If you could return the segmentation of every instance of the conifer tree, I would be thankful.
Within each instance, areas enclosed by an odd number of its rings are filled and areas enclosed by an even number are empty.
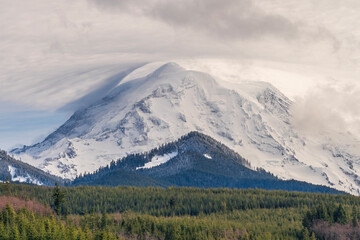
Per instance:
[[[59,183],[55,183],[56,186],[55,186],[53,194],[54,209],[58,216],[59,215],[61,214],[61,210],[63,203],[64,205],[65,200],[65,196],[64,192],[62,192],[58,184]]]
[[[342,205],[341,203],[334,213],[334,221],[341,224],[346,224],[347,222],[347,216],[345,210]]]
[[[102,210],[101,224],[101,228],[103,229],[106,229],[107,223],[107,216],[105,208]]]
[[[353,205],[352,214],[352,223],[353,227],[357,227],[358,225],[358,221],[357,216],[358,216],[356,207],[357,206]]]
[[[169,201],[169,204],[172,212],[172,216],[176,215],[175,214],[175,210],[176,204],[177,202],[175,197],[173,196],[172,196]]]
[[[9,197],[11,194],[11,189],[9,177],[6,177],[5,183],[6,189],[6,193]]]
[[[316,237],[314,232],[312,232],[310,239],[311,240],[316,240]]]
[[[302,240],[310,240],[309,236],[309,232],[307,228],[304,228],[301,234],[302,236],[301,235]]]

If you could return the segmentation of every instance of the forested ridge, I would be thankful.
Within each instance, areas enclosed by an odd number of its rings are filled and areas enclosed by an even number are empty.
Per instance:
[[[164,144],[147,152],[134,154],[130,154],[123,158],[116,161],[112,161],[109,165],[101,168],[92,173],[81,174],[69,184],[73,186],[85,185],[102,186],[134,186],[145,187],[149,186],[162,187],[176,186],[181,187],[222,188],[258,188],[270,190],[279,190],[309,192],[330,193],[340,193],[341,191],[325,186],[312,184],[294,180],[282,180],[260,168],[255,170],[251,168],[251,164],[237,153],[221,143],[210,137],[199,132],[194,131],[180,138],[176,141]],[[144,168],[145,164],[151,162],[155,156],[162,156],[170,153],[176,153],[176,155],[163,164],[149,168]]]
[[[1,216],[7,216],[9,211],[14,215],[15,220],[10,224],[8,220],[1,219],[0,231],[4,231],[4,236],[21,236],[21,227],[26,226],[22,221],[32,221],[36,222],[30,231],[40,231],[38,238],[31,238],[29,234],[20,239],[59,239],[45,234],[51,228],[47,227],[48,221],[55,226],[53,233],[63,239],[312,239],[328,239],[319,229],[338,227],[342,231],[349,231],[348,236],[357,236],[360,200],[357,196],[277,191],[269,191],[254,189],[226,189],[222,188],[210,189],[193,188],[121,187],[92,187],[88,186],[72,187],[61,187],[57,188],[7,183],[9,184],[0,184],[0,195],[9,195],[19,198],[38,202],[53,209],[59,208],[57,215],[55,210],[50,214],[45,215],[32,210],[10,210],[10,206],[5,207]],[[56,203],[56,191],[60,191],[63,197],[63,201]],[[340,231],[333,230],[334,239],[343,239],[335,236]],[[9,237],[1,239],[14,239]]]

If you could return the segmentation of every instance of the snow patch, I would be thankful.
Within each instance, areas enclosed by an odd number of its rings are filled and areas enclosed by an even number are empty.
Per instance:
[[[161,156],[157,155],[156,155],[152,158],[150,162],[146,163],[145,165],[141,167],[137,167],[136,170],[143,169],[149,169],[158,166],[167,162],[171,159],[177,156],[178,154],[178,152],[176,151],[171,153],[162,155]]]
[[[26,177],[17,175],[16,172],[16,168],[10,165],[8,167],[9,172],[11,176],[11,180],[14,181],[30,183],[38,185],[42,185],[44,184],[37,179],[32,177],[28,174],[25,175],[27,175]]]

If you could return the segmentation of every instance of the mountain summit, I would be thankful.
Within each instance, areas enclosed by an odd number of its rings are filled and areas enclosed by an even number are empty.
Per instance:
[[[163,144],[171,142],[192,131],[201,132],[221,142],[247,159],[254,168],[261,167],[283,179],[294,179],[329,186],[359,195],[360,180],[357,171],[360,167],[360,157],[348,152],[346,148],[304,138],[299,135],[291,124],[290,106],[292,102],[269,83],[244,81],[233,85],[218,81],[206,73],[186,70],[175,63],[167,63],[155,69],[147,66],[140,67],[124,78],[106,97],[91,105],[74,113],[70,119],[40,143],[13,150],[12,153],[20,155],[22,160],[58,176],[73,179],[81,173],[92,172],[116,159],[135,153],[144,153]]]

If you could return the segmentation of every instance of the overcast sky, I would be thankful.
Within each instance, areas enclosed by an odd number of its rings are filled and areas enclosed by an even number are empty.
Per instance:
[[[78,106],[99,95],[114,84],[113,76],[132,66],[138,66],[146,62],[175,60],[194,61],[187,66],[205,69],[229,77],[231,81],[240,81],[245,76],[252,80],[270,81],[294,101],[294,122],[301,128],[312,131],[314,126],[328,131],[338,129],[359,133],[360,109],[359,69],[360,65],[360,1],[356,0],[285,0],[221,0],[184,0],[180,1],[158,0],[66,0],[59,1],[37,0],[0,0],[0,148],[7,149],[18,143],[29,144],[37,141],[65,121]]]

